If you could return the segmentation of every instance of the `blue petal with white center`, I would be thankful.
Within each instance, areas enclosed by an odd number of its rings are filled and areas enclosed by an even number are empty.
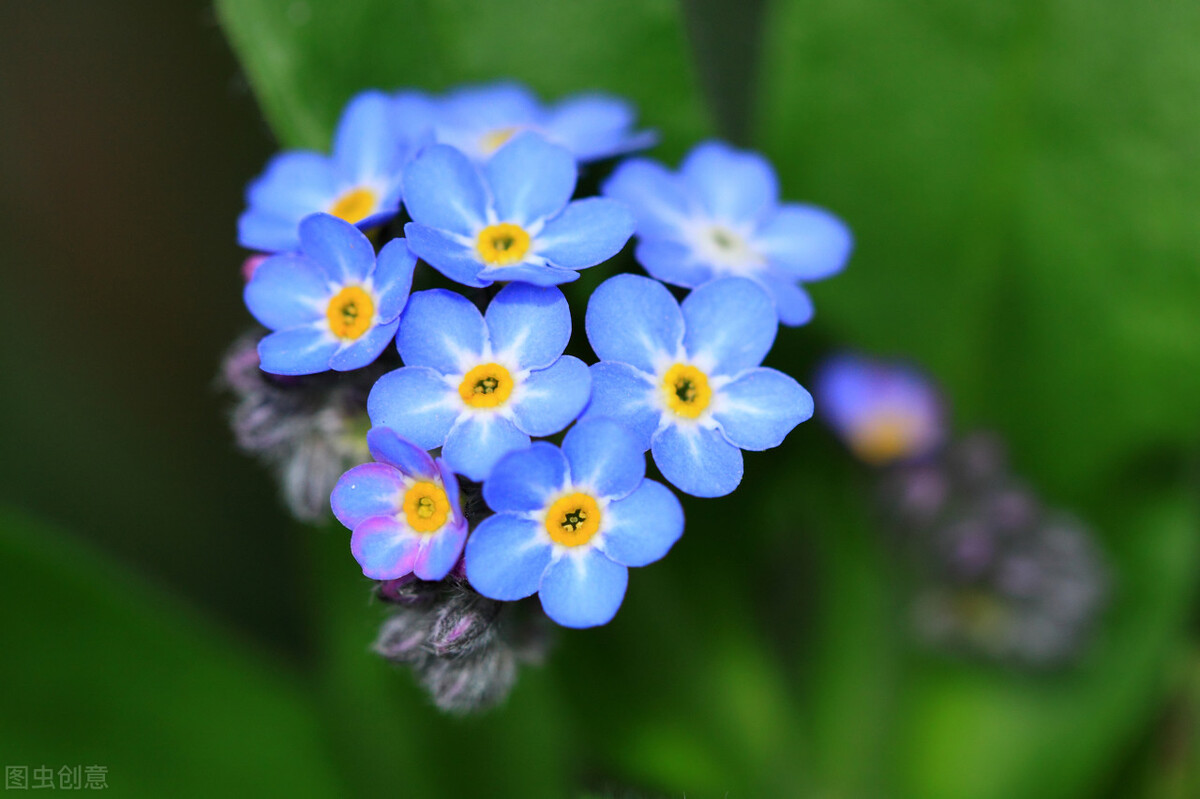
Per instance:
[[[635,249],[635,257],[651,276],[668,284],[691,288],[699,286],[711,279],[713,274],[711,266],[698,259],[692,247],[671,239],[641,238]]]
[[[244,290],[244,300],[247,307],[257,320],[269,329],[278,330],[310,324],[318,318],[317,314],[324,311],[329,299],[328,279],[313,261],[297,253],[285,253],[270,257],[259,265]]]
[[[329,360],[329,368],[336,371],[348,371],[364,367],[373,362],[392,340],[396,333],[399,325],[399,320],[394,318],[391,322],[375,325],[369,331],[352,341],[342,344]]]
[[[635,112],[632,105],[618,98],[600,94],[585,94],[565,98],[545,115],[541,128],[549,140],[565,146],[581,163],[619,155],[652,146],[658,138],[652,131],[633,131]]]
[[[503,458],[484,485],[483,496],[489,507],[498,512],[532,513],[546,506],[567,485],[568,473],[567,460],[558,447],[543,441],[535,442],[527,449],[511,452]]]
[[[444,530],[435,535],[422,535],[413,564],[413,572],[419,579],[435,581],[444,579],[457,563],[462,552],[468,532],[465,520],[460,518],[459,523],[447,526]]]
[[[778,198],[778,183],[774,170],[766,159],[755,153],[737,150],[721,142],[706,142],[695,147],[681,164],[681,174],[684,181],[692,190],[711,218],[732,222],[755,220],[775,205]]]
[[[581,269],[608,260],[620,252],[634,232],[635,224],[629,209],[619,202],[605,198],[591,197],[572,203],[560,214],[546,224],[538,240],[538,254],[563,269]]]
[[[663,428],[654,438],[651,449],[656,464],[666,479],[685,493],[699,497],[715,497],[727,495],[737,488],[743,475],[743,458],[740,450],[724,438],[719,430],[692,425],[670,425]]]
[[[626,363],[644,372],[654,373],[663,360],[674,357],[682,344],[684,329],[683,316],[678,305],[667,289],[656,281],[640,276],[624,274],[608,279],[596,289],[589,300],[585,321],[588,339],[600,360]]]
[[[326,331],[311,325],[304,327],[295,327],[272,333],[260,341],[258,347],[260,366],[263,370],[273,374],[293,376],[318,373],[329,369],[331,360],[338,350],[338,342]]]
[[[628,583],[628,568],[614,562],[597,549],[590,549],[584,552],[561,557],[551,563],[542,579],[539,595],[544,611],[552,620],[565,627],[584,628],[602,625],[612,620],[622,603]]]
[[[370,241],[358,229],[331,215],[319,213],[305,218],[300,224],[299,232],[301,247],[305,255],[318,264],[332,281],[339,284],[362,283],[375,266],[375,253]]]
[[[562,450],[569,464],[572,483],[595,496],[618,499],[631,493],[643,479],[645,472],[645,459],[635,435],[615,420],[607,419],[594,419],[581,422],[568,431],[562,443]]]
[[[468,247],[464,247],[461,237],[457,234],[410,222],[404,228],[409,247],[413,252],[451,280],[470,287],[481,288],[491,284],[491,280],[479,278],[480,262],[476,253]]]
[[[625,566],[634,567],[644,566],[663,558],[682,534],[684,527],[684,517],[681,503],[667,487],[655,481],[643,480],[636,490],[628,496],[609,505],[605,511],[609,518],[609,526],[599,546],[610,559]]]
[[[627,364],[607,361],[591,365],[591,399],[581,419],[610,418],[618,420],[634,435],[640,449],[644,452],[650,448],[652,436],[658,427],[662,412],[661,406],[656,402],[657,389],[651,376]]]
[[[443,457],[453,470],[476,482],[485,480],[498,460],[507,453],[528,447],[531,438],[508,419],[494,414],[467,414],[460,417],[446,437],[442,452]]]
[[[658,163],[647,159],[631,159],[620,164],[602,186],[602,195],[623,202],[635,216],[638,235],[646,239],[669,239],[678,235],[695,213],[693,209],[695,203],[677,176]]]
[[[397,347],[405,365],[429,367],[445,374],[463,373],[476,363],[484,350],[488,335],[484,319],[475,305],[461,295],[444,289],[433,289],[415,293],[410,299],[406,313],[402,316],[397,338]]]
[[[552,546],[537,522],[511,513],[498,513],[483,520],[468,539],[465,552],[466,577],[476,591],[489,598],[504,601],[513,601],[527,597],[537,592],[552,555]]]
[[[408,301],[417,260],[402,237],[388,242],[381,250],[376,260],[375,281],[378,285],[376,296],[378,304],[377,312],[381,319],[397,319]]]
[[[331,495],[331,507],[337,520],[348,528],[353,529],[368,519],[377,516],[389,516],[395,514],[405,487],[401,472],[394,465],[379,462],[363,464],[353,467],[340,478]]]
[[[743,450],[760,451],[779,446],[790,431],[813,415],[813,401],[811,395],[791,377],[773,369],[760,367],[743,373],[721,389],[717,406],[713,414],[727,440]]]
[[[367,411],[373,425],[391,428],[405,438],[426,449],[431,449],[442,445],[461,412],[461,403],[457,403],[454,390],[437,371],[424,367],[406,367],[387,373],[378,379],[368,395]]]
[[[513,413],[520,429],[532,436],[549,436],[562,430],[579,416],[587,405],[591,395],[591,375],[587,365],[575,357],[564,355],[547,368],[531,372],[523,382],[519,397],[513,404]]]
[[[407,168],[405,178],[405,205],[414,221],[425,226],[464,236],[473,236],[484,223],[489,202],[488,191],[482,177],[471,161],[459,151],[447,145],[435,145],[422,151]],[[425,258],[425,254],[417,249],[418,256]]]
[[[527,369],[542,369],[552,364],[563,352],[571,336],[571,318],[569,305],[561,291],[555,288],[544,288],[515,282],[503,288],[491,301],[484,317],[492,348],[497,357],[516,363]]]
[[[574,158],[563,148],[550,143],[536,133],[528,132],[517,135],[499,149],[482,169],[492,194],[495,212],[500,219],[526,227],[563,209],[571,199],[577,179],[577,168]]]
[[[706,371],[720,375],[734,375],[759,365],[773,344],[776,333],[775,313],[772,301],[763,289],[753,281],[741,278],[725,278],[710,282],[692,292],[680,306],[686,324],[685,347],[691,357],[706,364]]]
[[[435,463],[426,450],[401,437],[392,429],[385,427],[375,427],[367,432],[367,443],[371,456],[378,462],[389,464],[406,474],[423,479],[432,479],[439,476]]]
[[[844,222],[827,210],[813,206],[797,204],[785,204],[761,226],[756,237],[757,244],[784,275],[808,281],[823,279],[839,272],[844,268],[853,247],[852,234]]]

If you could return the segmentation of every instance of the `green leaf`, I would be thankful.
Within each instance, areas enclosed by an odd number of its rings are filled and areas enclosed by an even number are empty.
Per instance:
[[[1123,458],[1150,444],[1200,442],[1200,268],[1200,168],[1195,156],[1200,120],[1200,60],[1194,57],[1200,14],[1196,4],[1118,0],[1098,9],[1084,0],[963,3],[953,0],[878,5],[830,0],[784,0],[769,12],[759,143],[778,165],[786,197],[824,204],[844,216],[856,232],[859,245],[846,274],[816,287],[817,322],[841,340],[878,352],[903,354],[928,365],[947,385],[961,423],[1001,425],[1030,476],[1055,493],[1079,498]]]
[[[676,4],[670,0],[509,0],[503,3],[486,0],[306,0],[217,0],[218,15],[247,72],[267,116],[284,146],[324,149],[344,102],[357,91],[370,87],[444,89],[463,82],[481,82],[507,78],[522,80],[549,98],[590,88],[620,93],[636,102],[646,123],[663,131],[665,146],[675,153],[707,127],[695,93]]]
[[[127,571],[56,530],[0,508],[0,603],[6,608],[5,655],[0,661],[0,683],[6,686],[5,712],[0,715],[0,747],[7,765],[54,768],[97,765],[107,767],[107,785],[121,796],[171,797],[231,795],[315,797],[342,796],[343,790],[324,752],[323,734],[297,675],[208,622],[170,596],[144,584]]]

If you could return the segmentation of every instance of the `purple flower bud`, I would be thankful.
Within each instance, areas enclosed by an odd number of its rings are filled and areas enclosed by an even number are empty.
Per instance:
[[[429,638],[429,645],[434,653],[441,657],[458,657],[469,653],[482,646],[486,646],[496,635],[494,622],[502,606],[499,602],[487,599],[473,593],[464,592],[455,596],[438,607]]]
[[[507,697],[516,680],[516,659],[510,647],[494,639],[490,645],[482,647],[463,657],[451,658],[429,658],[418,663],[416,667],[422,683],[438,708],[449,713],[464,714],[481,711],[495,706]]]
[[[425,646],[430,630],[432,619],[430,615],[424,611],[408,608],[404,608],[391,616],[385,621],[373,646],[375,651],[389,660],[396,662],[418,662],[425,656]]]

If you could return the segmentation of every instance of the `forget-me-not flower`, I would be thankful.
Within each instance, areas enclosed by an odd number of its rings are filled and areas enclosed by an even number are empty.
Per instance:
[[[634,432],[643,450],[650,449],[662,474],[679,489],[694,496],[715,497],[733,492],[744,473],[741,450],[764,450],[779,445],[787,434],[813,414],[812,396],[793,379],[777,370],[758,366],[773,344],[777,328],[770,298],[755,282],[742,278],[721,278],[697,288],[680,305],[661,282],[627,273],[607,280],[594,291],[585,314],[588,339],[601,362],[592,366],[592,398],[583,418],[604,417],[618,418]]]
[[[678,174],[649,159],[626,160],[603,185],[603,195],[626,202],[637,218],[636,260],[654,277],[671,284],[692,289],[721,276],[740,276],[759,282],[772,298],[780,323],[793,326],[807,323],[813,314],[811,299],[799,284],[827,277],[843,269],[852,247],[851,233],[842,221],[830,213],[814,206],[779,202],[778,182],[771,164],[759,154],[734,149],[718,141],[698,145],[685,159]]]
[[[417,255],[451,279],[468,286],[483,287],[498,281],[519,281],[545,286],[577,280],[578,270],[601,263],[618,253],[633,233],[634,220],[628,209],[616,200],[594,197],[571,202],[577,178],[577,166],[569,152],[533,133],[523,133],[504,145],[485,165],[478,166],[459,150],[444,144],[429,146],[406,168],[405,204],[413,221],[404,228],[411,248]]]
[[[248,206],[238,220],[238,236],[241,246],[270,253],[294,249],[299,245],[298,226],[302,219],[315,212],[325,212],[365,229],[381,224],[399,211],[403,165],[410,154],[410,143],[400,136],[394,118],[393,99],[375,90],[356,95],[344,110],[335,133],[331,155],[308,151],[287,151],[275,156],[247,191]]]
[[[483,487],[484,500],[496,512],[474,530],[465,550],[466,578],[477,591],[489,598],[512,601],[538,593],[546,614],[560,625],[587,628],[611,621],[625,596],[629,567],[643,566],[662,558],[683,532],[683,513],[679,501],[664,485],[644,478],[645,458],[634,433],[611,419],[581,421],[565,435],[561,449],[543,441],[503,457]]]
[[[304,219],[299,228],[300,250],[271,256],[257,267],[244,290],[245,304],[258,321],[273,331],[257,345],[263,371],[284,375],[304,375],[330,370],[345,371],[364,367],[376,359],[397,331],[400,314],[408,299],[416,261],[402,238],[389,242],[376,257],[372,243],[355,226],[327,214],[314,214]]]
[[[467,535],[467,520],[460,509],[458,479],[442,459],[435,460],[424,450],[385,428],[374,428],[368,433],[367,442],[375,462],[355,466],[341,477],[331,495],[331,505],[337,520],[353,531],[350,548],[368,578],[391,581],[413,573],[422,580],[442,580],[459,560]]]
[[[945,409],[941,396],[930,380],[916,369],[899,363],[889,363],[847,354],[830,358],[817,372],[813,386],[821,408],[820,415],[837,433],[857,457],[869,464],[878,466],[898,461],[920,458],[940,446],[946,435]]]
[[[532,131],[567,149],[578,162],[587,162],[623,154],[652,145],[656,138],[652,132],[633,130],[635,111],[629,103],[616,97],[598,93],[573,95],[551,105],[543,105],[534,94],[520,84],[504,83],[463,87],[440,97],[424,97],[413,92],[398,94],[404,120],[427,120],[430,131],[437,140],[455,147],[477,161],[485,161],[519,132]]]
[[[572,332],[568,303],[559,289],[516,283],[501,289],[483,316],[473,303],[456,293],[439,289],[414,293],[400,324],[396,342],[405,366],[381,377],[368,396],[368,411],[372,424],[389,427],[425,449],[443,447],[442,456],[451,468],[473,480],[483,481],[503,454],[529,445],[531,436],[547,436],[562,430],[580,414],[590,395],[590,372],[580,359],[562,354]]]

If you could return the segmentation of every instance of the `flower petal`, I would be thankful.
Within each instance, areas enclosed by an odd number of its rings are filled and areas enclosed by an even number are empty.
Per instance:
[[[549,221],[536,240],[536,253],[558,267],[571,269],[581,269],[604,262],[620,252],[634,232],[634,219],[627,206],[617,201],[605,198],[592,197],[570,203],[559,215]]]
[[[363,283],[375,265],[375,252],[372,244],[357,227],[329,214],[317,213],[307,217],[300,223],[299,234],[303,252],[323,269],[332,281],[340,285]]]
[[[376,312],[380,320],[386,322],[396,319],[400,314],[408,299],[412,284],[417,257],[408,249],[406,239],[400,238],[388,242],[378,254],[373,278],[377,304]]]
[[[420,542],[418,537],[392,516],[375,516],[366,520],[356,527],[351,537],[351,551],[367,577],[378,580],[398,579],[412,572]]]
[[[330,360],[330,367],[336,371],[349,371],[367,366],[373,362],[386,348],[395,335],[399,324],[399,319],[394,319],[390,322],[376,325],[360,337],[347,344],[343,344]]]
[[[683,339],[684,321],[678,305],[670,293],[661,283],[641,276],[622,274],[605,281],[593,293],[588,304],[585,320],[587,335],[593,349],[601,360],[626,363],[645,372],[655,373],[660,362],[675,356]]]
[[[773,344],[777,330],[775,307],[766,291],[755,282],[745,278],[720,278],[704,285],[692,292],[682,303],[681,310],[687,326],[684,343],[688,354],[695,360],[705,364],[706,371],[720,375],[733,375],[759,365]]]
[[[778,446],[792,429],[813,415],[813,401],[811,395],[791,377],[774,369],[759,367],[746,372],[719,390],[714,402],[713,417],[720,425],[727,440],[743,450],[760,451]]]
[[[794,278],[809,281],[821,279],[840,272],[844,268],[853,247],[853,238],[849,229],[842,220],[824,209],[810,205],[785,204],[762,225],[754,238],[754,245],[769,258],[772,264]]]
[[[475,305],[458,293],[443,289],[433,289],[412,294],[401,318],[397,338],[397,348],[406,365],[428,367],[445,374],[463,374],[477,364],[484,351],[487,333],[483,317]]]
[[[653,433],[657,430],[662,413],[661,409],[656,403],[656,393],[658,389],[647,374],[623,363],[613,362],[602,362],[589,367],[592,376],[590,401],[582,416],[584,420],[605,417],[619,420],[635,437],[642,452],[649,450]]]
[[[548,115],[542,127],[548,139],[564,146],[581,162],[592,161],[617,155],[653,145],[657,137],[652,131],[632,132],[635,112],[631,104],[619,98],[601,94],[580,94],[565,99],[558,103]]]
[[[280,330],[309,324],[322,318],[330,298],[328,282],[316,264],[298,253],[283,253],[268,258],[259,265],[244,290],[244,299],[247,307],[258,321],[272,330]]]
[[[565,148],[549,142],[536,132],[525,132],[515,136],[496,151],[482,168],[491,190],[498,218],[524,227],[561,211],[571,198],[577,178],[577,166],[574,158]]]
[[[498,357],[515,363],[522,369],[541,369],[548,366],[561,356],[570,338],[572,325],[569,305],[560,290],[550,287],[539,287],[515,282],[505,287],[491,300],[484,317],[489,334],[493,353]]]
[[[635,248],[635,258],[652,277],[670,284],[690,288],[694,288],[712,279],[715,273],[711,265],[699,260],[695,256],[693,248],[673,240],[657,238],[642,238]]]
[[[402,437],[389,427],[373,427],[367,434],[366,439],[371,456],[378,462],[388,464],[408,476],[426,479],[433,479],[439,475],[435,462],[424,449]]]
[[[332,152],[343,178],[353,181],[390,181],[398,178],[403,151],[392,123],[395,111],[392,99],[378,90],[368,90],[360,93],[350,100],[343,111],[334,136]]]
[[[387,463],[367,463],[352,468],[339,479],[331,494],[331,506],[336,519],[352,531],[370,517],[395,515],[402,507],[404,484],[401,472]]]
[[[645,159],[631,159],[620,164],[609,179],[602,184],[602,195],[626,203],[636,219],[636,232],[639,237],[676,238],[681,237],[688,221],[693,215],[689,199],[679,178],[659,163]]]
[[[740,450],[725,439],[718,430],[704,428],[697,425],[669,425],[658,432],[653,441],[651,449],[656,464],[665,478],[683,492],[698,497],[714,497],[728,495],[739,485],[743,472],[743,460]]]
[[[242,212],[237,221],[238,235],[238,244],[253,250],[270,253],[295,250],[299,248],[298,226],[301,215],[282,217],[254,208]]]
[[[427,147],[406,167],[404,179],[404,202],[412,220],[418,224],[463,235],[472,236],[484,225],[489,198],[483,179],[468,157],[453,147],[442,144]]]
[[[781,324],[794,327],[806,324],[813,318],[814,310],[812,301],[808,293],[792,279],[768,272],[763,272],[754,276],[754,280],[764,287],[771,296],[778,317]]]
[[[494,268],[486,268],[479,273],[478,278],[485,285],[490,285],[495,282],[522,282],[544,287],[555,286],[575,281],[580,277],[578,272],[549,265],[530,263],[524,263],[516,265]]]
[[[513,601],[527,597],[537,592],[552,553],[552,547],[546,535],[537,522],[508,513],[499,513],[483,520],[470,536],[466,544],[465,565],[467,578],[473,588],[485,597],[503,601]]]
[[[330,369],[330,361],[339,348],[339,342],[327,331],[314,326],[292,328],[272,333],[261,340],[258,345],[261,370],[278,375],[302,375],[319,373]]]
[[[367,409],[373,426],[391,427],[399,435],[426,449],[430,449],[443,445],[449,432],[462,410],[462,403],[454,390],[436,371],[423,367],[404,367],[382,375],[368,394]]]
[[[483,486],[483,496],[489,507],[495,512],[535,512],[544,508],[553,496],[562,491],[567,482],[568,468],[566,459],[558,447],[543,441],[533,442],[529,448],[508,453],[499,462]]]
[[[440,580],[446,577],[458,561],[466,541],[468,528],[465,519],[460,518],[456,523],[448,523],[435,533],[421,536],[419,549],[414,562],[413,570],[417,577],[424,580]]]
[[[409,222],[404,229],[407,243],[410,250],[421,259],[450,279],[464,285],[478,288],[490,285],[492,280],[479,278],[479,272],[484,269],[484,265],[472,248],[463,244],[447,232],[415,223]]]
[[[458,515],[462,516],[462,508],[460,498],[460,486],[458,478],[450,467],[443,459],[439,457],[435,461],[436,467],[451,506]]]
[[[605,511],[608,521],[608,527],[599,545],[610,559],[625,566],[638,567],[647,565],[664,557],[683,532],[684,520],[682,505],[676,496],[665,486],[655,481],[646,479],[630,495],[609,505]]]
[[[717,220],[732,222],[752,220],[771,209],[778,202],[778,182],[774,170],[768,161],[759,154],[735,149],[721,142],[704,142],[692,150],[681,165],[681,177],[698,195],[709,214]]]
[[[628,582],[628,568],[612,561],[596,548],[589,547],[584,552],[568,554],[551,563],[542,579],[539,595],[544,610],[549,617],[560,625],[575,628],[593,627],[607,623],[614,617],[623,600]]]
[[[642,480],[645,474],[645,456],[635,435],[616,420],[599,418],[581,422],[568,431],[562,443],[562,450],[569,464],[572,483],[601,498],[619,498],[630,494]]]
[[[557,433],[577,419],[588,403],[591,391],[591,376],[587,365],[573,356],[563,356],[547,368],[531,372],[522,384],[519,396],[512,405],[517,427],[532,436],[548,436]]]
[[[454,471],[478,482],[487,479],[497,461],[505,454],[528,447],[530,443],[530,437],[518,429],[512,421],[493,413],[483,414],[463,415],[447,435],[442,456]]]

